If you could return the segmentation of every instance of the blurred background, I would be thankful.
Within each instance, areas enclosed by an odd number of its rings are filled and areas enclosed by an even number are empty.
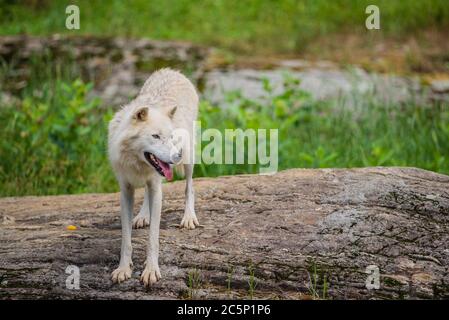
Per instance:
[[[203,128],[277,128],[279,132],[279,169],[298,167],[305,168],[382,166],[412,166],[449,174],[449,0],[333,0],[248,0],[156,1],[142,0],[126,1],[0,0],[0,196],[8,196],[118,191],[106,154],[107,123],[116,109],[134,97],[147,77],[157,68],[170,67],[183,71],[197,86],[201,94],[200,117]],[[258,165],[200,165],[195,168],[195,176],[212,176],[258,172]],[[66,29],[66,6],[76,4],[80,11],[80,29]],[[365,23],[370,14],[365,12],[368,5],[377,5],[380,13],[380,29],[368,30]]]

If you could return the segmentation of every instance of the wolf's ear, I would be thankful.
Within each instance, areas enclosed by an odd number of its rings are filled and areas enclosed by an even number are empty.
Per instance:
[[[134,115],[134,119],[141,121],[145,121],[148,117],[148,107],[141,107],[136,111]]]
[[[170,110],[168,113],[168,117],[171,119],[173,119],[173,117],[177,109],[177,106],[176,106],[171,109]]]

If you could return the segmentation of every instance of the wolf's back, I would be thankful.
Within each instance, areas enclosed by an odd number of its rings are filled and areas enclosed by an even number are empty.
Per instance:
[[[181,91],[188,90],[193,91],[196,95],[196,91],[193,85],[188,78],[178,71],[168,68],[164,68],[154,72],[145,82],[139,94],[145,94],[150,93],[152,94],[163,93],[167,94],[169,90],[170,91],[174,89],[180,89]]]

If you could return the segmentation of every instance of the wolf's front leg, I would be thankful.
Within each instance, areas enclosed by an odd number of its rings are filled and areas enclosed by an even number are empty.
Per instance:
[[[162,200],[162,190],[161,179],[157,178],[153,178],[147,185],[149,197],[150,209],[150,215],[149,240],[147,250],[147,258],[145,264],[145,268],[141,276],[141,280],[145,286],[149,286],[161,279],[161,276],[158,263],[159,249],[159,235]]]
[[[138,215],[133,219],[133,228],[137,229],[142,228],[144,228],[149,225],[150,219],[150,209],[149,205],[150,201],[149,198],[149,191],[147,185],[145,188],[144,200],[141,208]]]
[[[131,277],[132,269],[131,271],[132,263],[132,252],[131,235],[132,225],[131,225],[133,214],[134,192],[134,188],[127,183],[123,183],[121,186],[121,196],[120,200],[121,210],[121,218],[122,234],[121,251],[120,262],[118,268],[112,272],[112,281],[119,283],[125,281]]]
[[[200,226],[196,216],[194,208],[194,199],[193,178],[192,180],[193,172],[193,164],[185,164],[184,166],[186,181],[185,197],[186,197],[185,207],[185,211],[181,223],[181,227],[189,229],[193,229],[197,226]]]

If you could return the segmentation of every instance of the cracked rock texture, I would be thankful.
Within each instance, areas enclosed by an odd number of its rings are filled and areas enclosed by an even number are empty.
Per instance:
[[[133,277],[125,283],[113,285],[109,275],[118,263],[121,237],[118,194],[103,194],[10,198],[0,199],[0,298],[101,299],[226,298],[246,298],[250,296],[249,279],[254,278],[254,298],[272,298],[297,299],[317,296],[333,299],[449,299],[449,176],[412,168],[365,168],[359,169],[286,170],[271,176],[253,175],[195,179],[197,214],[202,226],[194,230],[179,229],[184,203],[184,181],[165,184],[160,243],[160,263],[162,280],[148,290],[138,280],[143,267],[148,229],[133,230]],[[80,271],[80,290],[66,289],[66,267],[76,265]],[[366,289],[369,265],[377,266],[380,274],[379,289]],[[142,200],[143,190],[137,191],[136,212]],[[77,230],[67,230],[67,225],[75,225]]]

